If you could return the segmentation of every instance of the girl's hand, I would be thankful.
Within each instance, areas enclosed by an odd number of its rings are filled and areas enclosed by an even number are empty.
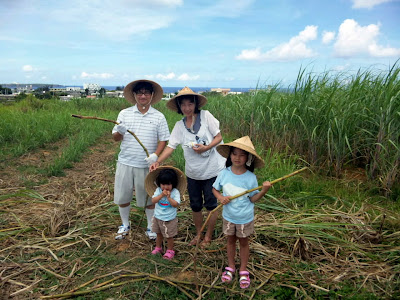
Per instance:
[[[267,192],[270,188],[272,185],[270,182],[271,181],[265,181],[264,183],[263,181],[262,187],[263,185],[262,190],[265,192]]]
[[[166,196],[168,199],[170,196],[171,192],[167,190],[163,190],[162,192],[164,196]]]
[[[230,196],[222,196],[218,199],[221,203],[221,204],[225,205],[229,203],[231,201],[229,197]]]

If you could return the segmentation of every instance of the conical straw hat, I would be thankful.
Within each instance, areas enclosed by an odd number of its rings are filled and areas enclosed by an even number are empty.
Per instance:
[[[182,171],[177,168],[170,166],[160,166],[155,170],[151,172],[146,176],[145,181],[145,189],[147,193],[151,198],[157,188],[156,180],[161,170],[168,169],[174,170],[176,174],[178,179],[177,187],[175,187],[179,190],[182,200],[187,188],[187,180],[185,175]]]
[[[230,142],[232,143],[221,144],[217,146],[217,149],[218,153],[227,159],[230,153],[230,147],[233,147],[241,149],[247,152],[252,154],[255,158],[254,163],[255,168],[260,168],[264,167],[265,164],[263,160],[256,152],[254,146],[249,137],[250,136],[245,136]]]
[[[197,97],[198,105],[199,108],[203,106],[207,103],[207,98],[204,96],[200,94],[194,92],[188,87],[184,87],[183,89],[178,92],[178,94],[169,100],[168,101],[166,105],[167,107],[168,108],[173,111],[178,112],[177,102],[177,98],[182,97],[188,95],[196,96]]]
[[[136,80],[129,83],[124,89],[124,96],[127,101],[133,104],[136,104],[135,94],[134,96],[133,90],[138,83],[141,82],[145,82],[149,83],[153,86],[154,94],[152,99],[151,102],[152,105],[158,102],[162,99],[163,95],[163,90],[161,86],[155,82],[150,80],[142,79],[140,80]]]

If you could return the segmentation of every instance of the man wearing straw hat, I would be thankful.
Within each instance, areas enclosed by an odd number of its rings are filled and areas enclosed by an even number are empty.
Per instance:
[[[122,222],[115,237],[117,239],[121,239],[129,233],[130,227],[129,217],[130,211],[130,203],[132,200],[134,190],[136,195],[136,206],[145,208],[147,223],[146,235],[151,239],[156,239],[156,234],[151,229],[151,221],[154,214],[154,205],[146,192],[144,185],[145,178],[149,171],[149,166],[157,160],[158,156],[164,148],[170,136],[167,122],[163,114],[151,106],[161,100],[163,95],[163,90],[160,85],[153,81],[147,80],[137,80],[128,84],[124,90],[124,96],[127,101],[134,105],[121,111],[118,116],[117,121],[120,124],[113,127],[112,133],[114,141],[121,141],[120,151],[118,158],[115,178],[114,197],[114,201],[119,207],[119,211]],[[138,140],[128,133],[128,130],[135,134]],[[144,147],[152,154],[147,157]],[[144,144],[140,145],[139,141]]]

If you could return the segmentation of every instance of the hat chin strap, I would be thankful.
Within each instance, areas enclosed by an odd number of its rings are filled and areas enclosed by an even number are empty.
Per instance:
[[[254,157],[250,152],[248,155],[248,160],[247,158],[246,164],[249,168],[250,167],[252,162],[253,162],[254,158]]]
[[[153,91],[149,102],[143,106],[142,105],[142,109],[146,109],[146,106],[150,106],[151,103],[154,95],[154,93]],[[135,99],[138,105],[138,101],[135,94]]]

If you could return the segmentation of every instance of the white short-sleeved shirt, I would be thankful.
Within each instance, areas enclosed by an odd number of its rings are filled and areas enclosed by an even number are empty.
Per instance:
[[[126,128],[134,133],[146,148],[150,154],[156,151],[159,140],[160,141],[168,141],[170,135],[168,126],[165,117],[162,113],[150,106],[149,110],[145,114],[141,114],[136,105],[125,109],[120,112],[117,119],[117,122],[122,123]],[[146,158],[146,154],[143,148],[131,134],[127,132],[124,136],[120,148],[121,150],[118,157],[118,162],[130,166],[138,168],[147,168],[149,164],[143,159]],[[112,133],[116,133],[116,126],[113,127]]]
[[[212,148],[209,156],[205,157],[196,153],[191,147],[183,147],[185,162],[185,173],[187,177],[197,180],[204,180],[216,177],[221,170],[225,168],[226,159],[217,152],[216,147]],[[170,137],[168,147],[175,149],[179,145],[184,145],[191,142],[196,142],[196,135],[208,145],[220,131],[219,126],[219,122],[208,110],[201,110],[200,115],[201,123],[199,131],[195,134],[188,131],[185,126],[183,120],[176,122]]]
[[[231,170],[231,166],[221,171],[214,183],[213,186],[216,190],[221,191],[221,188],[224,196],[234,196],[251,189],[258,187],[257,179],[254,173],[247,170],[246,172],[240,175],[236,175]],[[223,207],[223,212],[222,214],[224,219],[235,224],[245,224],[251,222],[254,218],[254,205],[249,198],[258,193],[258,191],[254,191],[234,199]]]
[[[156,202],[154,213],[154,217],[160,220],[165,221],[170,221],[176,218],[177,212],[177,208],[172,206],[168,200],[166,196],[165,196],[161,198],[161,199],[157,204]],[[180,192],[175,187],[171,192],[171,198],[175,200],[176,202],[180,203]],[[159,186],[154,193],[155,194],[151,197],[153,198],[159,196],[162,192],[161,188]]]

